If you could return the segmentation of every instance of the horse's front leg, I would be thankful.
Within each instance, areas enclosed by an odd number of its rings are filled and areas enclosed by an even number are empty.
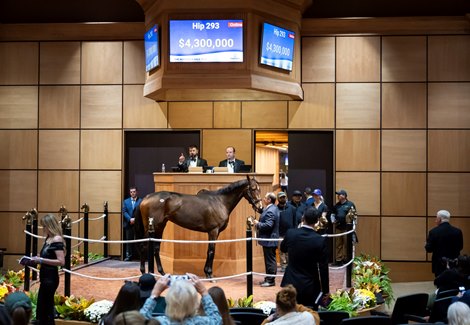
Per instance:
[[[143,275],[145,272],[146,251],[147,251],[146,248],[148,245],[144,243],[138,243],[140,258],[140,270]]]
[[[215,256],[215,247],[216,247],[215,243],[209,243],[208,246],[206,262],[205,264],[204,271],[207,278],[212,278],[213,270],[212,270],[214,258]],[[218,233],[219,235],[218,229],[217,229],[208,233],[209,237],[209,240],[216,240],[218,237]]]

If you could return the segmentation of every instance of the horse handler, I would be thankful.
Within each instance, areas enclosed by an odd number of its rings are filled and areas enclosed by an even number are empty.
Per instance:
[[[275,204],[277,195],[272,192],[268,192],[263,199],[263,205],[265,206],[259,220],[253,220],[253,223],[258,233],[258,238],[279,239],[279,225],[280,213],[278,208]],[[266,273],[274,275],[277,273],[276,250],[278,245],[278,241],[261,241],[260,239],[259,244],[263,247],[263,251]],[[261,287],[266,287],[275,286],[275,276],[267,276],[263,282],[260,282]]]

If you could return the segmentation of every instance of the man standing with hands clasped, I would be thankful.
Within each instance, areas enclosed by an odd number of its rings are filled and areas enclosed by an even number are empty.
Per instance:
[[[354,203],[348,200],[347,196],[347,192],[343,189],[336,192],[338,201],[335,205],[332,210],[331,218],[335,225],[335,233],[338,234],[348,231],[348,226],[346,218],[350,209],[352,208],[356,209]],[[338,266],[344,265],[347,261],[347,247],[353,243],[348,243],[347,235],[335,237],[336,247],[335,265]]]
[[[277,195],[272,192],[268,192],[263,199],[263,205],[265,206],[259,220],[254,219],[253,223],[258,233],[258,238],[275,239],[279,239],[279,220],[280,216],[278,207],[275,204]],[[263,248],[264,260],[265,264],[266,274],[276,275],[277,271],[276,250],[278,245],[278,241],[261,241],[260,239],[259,243]],[[267,276],[264,281],[259,284],[263,287],[275,286],[275,276]]]
[[[437,226],[429,231],[426,243],[425,248],[428,253],[432,253],[432,271],[436,277],[446,269],[446,260],[443,261],[443,258],[448,259],[456,259],[460,254],[460,252],[463,248],[463,238],[462,231],[449,223],[451,215],[449,211],[443,210],[437,211],[435,222]]]
[[[136,187],[130,187],[129,191],[130,197],[124,200],[122,207],[123,218],[124,238],[126,240],[134,240],[134,221],[133,214],[135,209],[139,206],[142,201],[142,199],[138,197],[138,191]],[[133,244],[124,244],[125,261],[129,261],[132,259],[133,249]]]

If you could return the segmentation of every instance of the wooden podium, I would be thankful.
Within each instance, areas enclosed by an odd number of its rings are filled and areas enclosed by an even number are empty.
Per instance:
[[[272,191],[272,174],[239,173],[235,174],[227,173],[216,174],[190,173],[154,173],[155,191],[169,191],[188,194],[196,194],[200,189],[216,190],[238,180],[245,179],[247,175],[255,176],[260,185],[262,198],[267,192]],[[164,271],[173,274],[183,274],[190,272],[203,277],[207,251],[207,243],[169,243],[163,242],[160,253]],[[237,274],[246,272],[246,241],[221,243],[216,245],[212,276],[217,277]],[[248,202],[243,198],[229,216],[229,223],[226,229],[220,234],[218,239],[239,239],[246,238],[246,221],[249,216],[255,216],[255,212]],[[208,234],[189,230],[168,222],[163,234],[163,239],[186,240],[208,240]],[[253,271],[265,273],[262,249],[254,240],[253,245]],[[258,213],[255,218],[260,218]]]

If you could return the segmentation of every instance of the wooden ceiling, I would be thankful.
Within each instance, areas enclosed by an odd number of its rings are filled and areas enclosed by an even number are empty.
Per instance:
[[[135,0],[17,0],[0,0],[0,23],[66,23],[89,22],[144,22],[143,10]],[[391,1],[383,0],[313,0],[311,6],[307,8],[304,14],[305,18],[375,17],[433,16],[463,16],[470,12],[470,0],[395,0]]]

